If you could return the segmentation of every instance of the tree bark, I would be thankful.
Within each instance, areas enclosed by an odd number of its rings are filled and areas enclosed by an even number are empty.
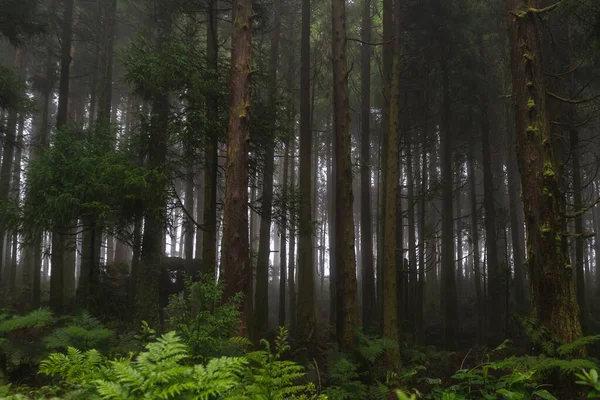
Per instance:
[[[268,286],[271,233],[271,227],[273,192],[275,145],[274,136],[269,135],[265,157],[265,164],[263,174],[259,246],[257,259],[255,303],[263,305],[256,308],[254,313],[255,335],[256,340],[265,336],[268,329],[269,305],[269,290]],[[276,105],[277,93],[277,72],[279,61],[279,47],[281,28],[281,0],[274,0],[274,9],[273,30],[271,34],[271,44],[269,66],[269,92],[268,97],[272,128],[275,132],[277,121]]]
[[[248,224],[248,157],[250,94],[250,72],[252,0],[234,0],[232,19],[233,23],[231,61],[229,118],[227,132],[227,160],[225,194],[223,210],[223,230],[221,259],[224,283],[223,301],[227,301],[239,292],[245,294],[241,308],[242,320],[239,335],[248,337],[252,311],[249,306],[252,299],[252,272],[249,257]]]
[[[336,260],[337,300],[336,331],[339,343],[343,349],[352,349],[357,341],[353,330],[357,327],[358,319],[356,264],[354,247],[355,241],[353,206],[351,147],[348,83],[348,71],[346,55],[346,19],[345,0],[332,0],[332,17],[333,39],[332,45],[333,67],[333,112],[334,116],[335,148],[334,159],[336,166],[335,178],[336,182],[336,216],[335,220],[336,240],[335,244]]]
[[[446,349],[454,349],[457,345],[457,306],[456,279],[454,246],[453,191],[452,134],[450,128],[450,108],[451,104],[449,78],[451,61],[446,55],[440,60],[442,75],[442,88],[443,94],[440,132],[442,188],[442,249],[441,272],[441,307],[443,315],[444,329],[444,341]]]
[[[371,37],[371,0],[363,0],[363,9],[361,35],[362,44],[361,49],[361,165],[360,173],[361,187],[361,210],[360,214],[362,284],[362,314],[363,330],[368,333],[376,322],[376,310],[375,281],[373,257],[373,236],[371,206],[371,161],[370,152],[371,148],[370,137],[371,109],[370,93],[371,87],[371,48],[369,44]]]
[[[298,285],[297,316],[297,338],[302,343],[311,343],[314,338],[314,331],[316,323],[314,289],[314,274],[312,236],[313,232],[311,198],[311,188],[312,134],[310,112],[310,28],[311,5],[310,0],[302,0],[302,13],[300,75],[300,150],[299,173],[299,188],[301,199],[299,212]]]
[[[582,332],[572,276],[573,269],[569,259],[565,213],[565,195],[561,189],[560,184],[562,178],[553,146],[556,139],[552,136],[546,102],[546,83],[541,59],[540,24],[537,13],[530,10],[537,6],[533,0],[507,0],[509,37],[511,50],[511,69],[513,81],[513,99],[515,107],[517,147],[517,155],[521,172],[522,192],[527,230],[527,255],[532,288],[533,314],[540,324],[548,329],[557,343],[569,343],[582,336]]]
[[[383,309],[383,336],[394,342],[399,342],[397,281],[397,254],[402,250],[398,248],[397,239],[397,232],[403,228],[397,225],[398,219],[397,206],[399,174],[398,163],[399,139],[399,120],[400,64],[401,32],[400,9],[400,0],[396,0],[394,10],[394,47],[389,109],[388,116],[388,121],[384,178],[385,184],[384,217],[383,268],[382,275],[383,291],[382,295]],[[399,351],[394,348],[388,350],[385,355],[386,368],[396,371],[399,367]]]
[[[217,249],[217,209],[218,157],[218,132],[214,128],[209,130],[205,145],[204,182],[204,195],[203,222],[205,230],[202,234],[202,257],[203,270],[216,277]],[[216,8],[217,0],[208,0],[207,48],[207,67],[210,73],[211,79],[217,79],[218,73],[218,36]],[[206,101],[207,115],[218,115],[219,108],[216,95],[212,94],[207,97]]]

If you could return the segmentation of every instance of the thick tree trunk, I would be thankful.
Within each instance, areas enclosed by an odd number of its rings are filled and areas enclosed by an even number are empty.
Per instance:
[[[224,284],[223,301],[227,301],[239,292],[244,294],[242,309],[242,323],[239,334],[248,337],[252,311],[249,306],[252,299],[252,274],[249,256],[248,225],[248,154],[250,95],[250,72],[252,0],[234,0],[232,18],[233,24],[232,39],[229,118],[227,130],[227,160],[225,194],[223,209],[223,231],[221,260]]]
[[[569,259],[565,213],[565,196],[560,187],[562,178],[553,147],[556,139],[552,136],[546,102],[546,84],[541,58],[540,31],[540,21],[535,11],[536,3],[531,0],[507,0],[509,34],[511,49],[511,69],[513,81],[513,99],[515,107],[517,146],[517,155],[521,172],[522,190],[527,230],[527,254],[531,277],[533,308],[534,315],[540,323],[549,330],[557,343],[570,343],[582,335],[578,308],[572,278],[573,269]]]

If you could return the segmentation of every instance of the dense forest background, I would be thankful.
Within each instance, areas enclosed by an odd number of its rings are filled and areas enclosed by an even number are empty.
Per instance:
[[[40,361],[12,362],[7,349],[17,343],[41,344],[32,321],[14,328],[18,318],[45,318],[45,330],[79,314],[119,332],[133,332],[141,326],[153,337],[173,329],[185,335],[200,309],[187,303],[199,289],[208,315],[228,322],[202,334],[246,338],[245,346],[260,347],[263,337],[282,348],[289,339],[297,364],[317,368],[332,348],[350,354],[361,348],[381,347],[370,363],[408,380],[411,349],[447,349],[445,358],[455,370],[493,348],[510,346],[516,354],[589,363],[553,365],[562,371],[544,375],[562,399],[577,398],[571,372],[592,369],[600,331],[600,204],[600,117],[600,4],[592,0],[181,0],[0,0],[0,285],[2,370],[15,383]],[[376,373],[360,364],[357,374],[374,382]],[[599,385],[595,369],[580,379]],[[391,388],[408,387],[400,382],[386,380]],[[518,369],[515,365],[495,365],[497,370]]]

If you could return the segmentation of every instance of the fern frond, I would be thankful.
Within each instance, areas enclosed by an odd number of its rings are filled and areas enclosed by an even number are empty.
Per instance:
[[[6,319],[0,322],[0,333],[10,332],[18,329],[33,328],[42,328],[50,325],[54,323],[55,319],[51,311],[45,308],[41,308],[22,316],[16,316],[9,319]]]
[[[600,335],[594,335],[592,336],[585,336],[578,339],[570,343],[561,345],[562,346],[557,347],[556,351],[559,356],[565,356],[570,354],[577,350],[581,349],[581,348],[594,343],[600,341]]]

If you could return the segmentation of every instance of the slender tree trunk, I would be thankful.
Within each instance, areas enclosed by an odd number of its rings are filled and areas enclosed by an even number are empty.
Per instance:
[[[296,215],[295,210],[292,209],[290,213],[290,233],[289,256],[288,292],[289,293],[290,335],[292,337],[296,337],[297,329],[297,302],[296,279],[296,273],[295,269],[296,261]],[[295,188],[296,186],[295,159],[296,151],[295,152],[296,144],[295,132],[291,139],[291,147],[290,151],[291,155],[290,160],[290,185]]]
[[[302,0],[301,54],[300,67],[300,153],[299,176],[299,188],[301,199],[299,214],[298,285],[297,334],[298,340],[302,343],[311,343],[314,338],[314,330],[316,321],[315,310],[314,285],[314,273],[312,241],[313,228],[311,210],[311,184],[312,134],[310,112],[310,28],[311,5],[310,0]]]
[[[280,260],[279,299],[279,309],[278,322],[279,326],[285,326],[286,322],[286,285],[287,281],[286,277],[287,273],[287,252],[288,206],[288,189],[289,161],[290,157],[289,150],[290,145],[288,139],[285,144],[283,168],[283,178],[281,186],[282,190],[282,202],[283,214],[281,224]]]
[[[269,292],[268,288],[271,233],[271,227],[273,192],[274,168],[275,144],[274,138],[270,136],[267,146],[263,175],[259,247],[257,259],[255,304],[263,304],[254,311],[255,336],[256,340],[265,336],[268,329],[269,303]],[[270,108],[272,115],[271,123],[274,130],[277,122],[276,108],[277,90],[277,72],[279,61],[279,46],[281,27],[281,0],[274,0],[274,28],[271,35],[271,49],[269,65],[270,73],[270,84],[268,97],[270,102]]]
[[[383,97],[380,144],[381,150],[381,161],[380,159],[381,173],[379,191],[380,202],[379,209],[384,211],[380,213],[377,251],[377,289],[378,317],[382,331],[385,318],[383,314],[384,304],[384,283],[385,255],[386,251],[385,244],[385,227],[387,192],[387,178],[386,176],[388,163],[387,158],[389,148],[388,143],[389,130],[393,123],[390,119],[390,111],[394,45],[394,0],[383,0],[383,36],[382,77]]]
[[[361,165],[360,175],[361,185],[361,211],[360,216],[362,271],[362,310],[363,330],[368,333],[376,322],[375,274],[373,259],[373,236],[371,206],[371,161],[370,152],[371,148],[370,137],[371,109],[370,95],[371,85],[371,48],[369,44],[371,37],[371,0],[363,0],[363,9],[361,35],[363,43],[361,47]]]
[[[483,344],[484,338],[485,320],[484,307],[484,299],[482,295],[480,263],[480,257],[478,219],[478,212],[476,192],[475,157],[475,146],[472,140],[469,147],[468,169],[470,194],[471,217],[471,229],[470,240],[472,251],[472,266],[474,274],[474,280],[476,299],[477,320],[476,343],[480,345]]]
[[[3,141],[2,162],[0,168],[0,201],[8,201],[9,199],[11,184],[11,179],[13,172],[13,165],[16,142],[18,119],[18,114],[16,110],[12,110],[8,112],[7,126]],[[0,225],[0,238],[2,239],[0,247],[0,279],[3,280],[1,287],[5,297],[9,289],[9,281],[4,281],[8,276],[8,272],[10,268],[10,263],[4,262],[4,253],[10,253],[10,249],[5,240],[8,234],[6,226]],[[19,48],[15,48],[14,59],[14,65],[21,75],[23,64],[23,49]]]
[[[394,51],[391,86],[390,93],[391,93],[388,117],[388,121],[384,178],[385,184],[384,217],[383,269],[382,273],[383,289],[382,297],[383,307],[383,336],[394,342],[399,340],[397,281],[397,255],[402,250],[398,248],[397,237],[398,230],[402,230],[402,226],[398,224],[397,206],[399,173],[398,162],[399,140],[399,115],[400,101],[399,97],[400,87],[400,55],[401,41],[400,0],[396,0],[394,10]],[[388,369],[395,370],[399,368],[399,354],[397,349],[393,348],[386,351],[385,360]]]
[[[223,301],[227,301],[239,292],[245,295],[242,307],[242,324],[240,328],[240,336],[247,336],[252,312],[250,308],[252,297],[252,272],[249,257],[248,224],[248,148],[250,100],[250,71],[252,0],[234,0],[232,18],[233,24],[232,39],[229,116],[228,129],[226,181],[223,211],[223,231],[221,260],[224,284]]]
[[[206,230],[202,233],[202,267],[205,272],[216,276],[217,250],[217,190],[218,176],[217,172],[218,168],[218,132],[214,129],[210,129],[205,144],[204,183],[204,198],[203,221]],[[218,73],[218,37],[216,4],[218,0],[208,0],[207,49],[207,68],[212,79],[217,79]],[[206,101],[207,115],[218,115],[219,110],[217,96],[212,94],[207,97]]]
[[[333,39],[332,45],[333,67],[333,99],[335,146],[334,160],[336,165],[336,216],[335,220],[336,240],[335,244],[336,258],[337,301],[336,330],[338,340],[342,348],[349,349],[353,348],[356,341],[354,330],[357,326],[358,318],[356,263],[354,247],[355,240],[353,207],[351,143],[348,86],[348,70],[346,57],[346,19],[345,0],[332,0],[332,17]]]
[[[453,197],[453,173],[452,150],[452,134],[450,128],[450,89],[449,80],[451,60],[445,56],[441,61],[443,98],[442,102],[441,143],[442,203],[442,229],[441,292],[441,306],[443,315],[445,348],[454,349],[457,345],[457,302],[454,242]]]

